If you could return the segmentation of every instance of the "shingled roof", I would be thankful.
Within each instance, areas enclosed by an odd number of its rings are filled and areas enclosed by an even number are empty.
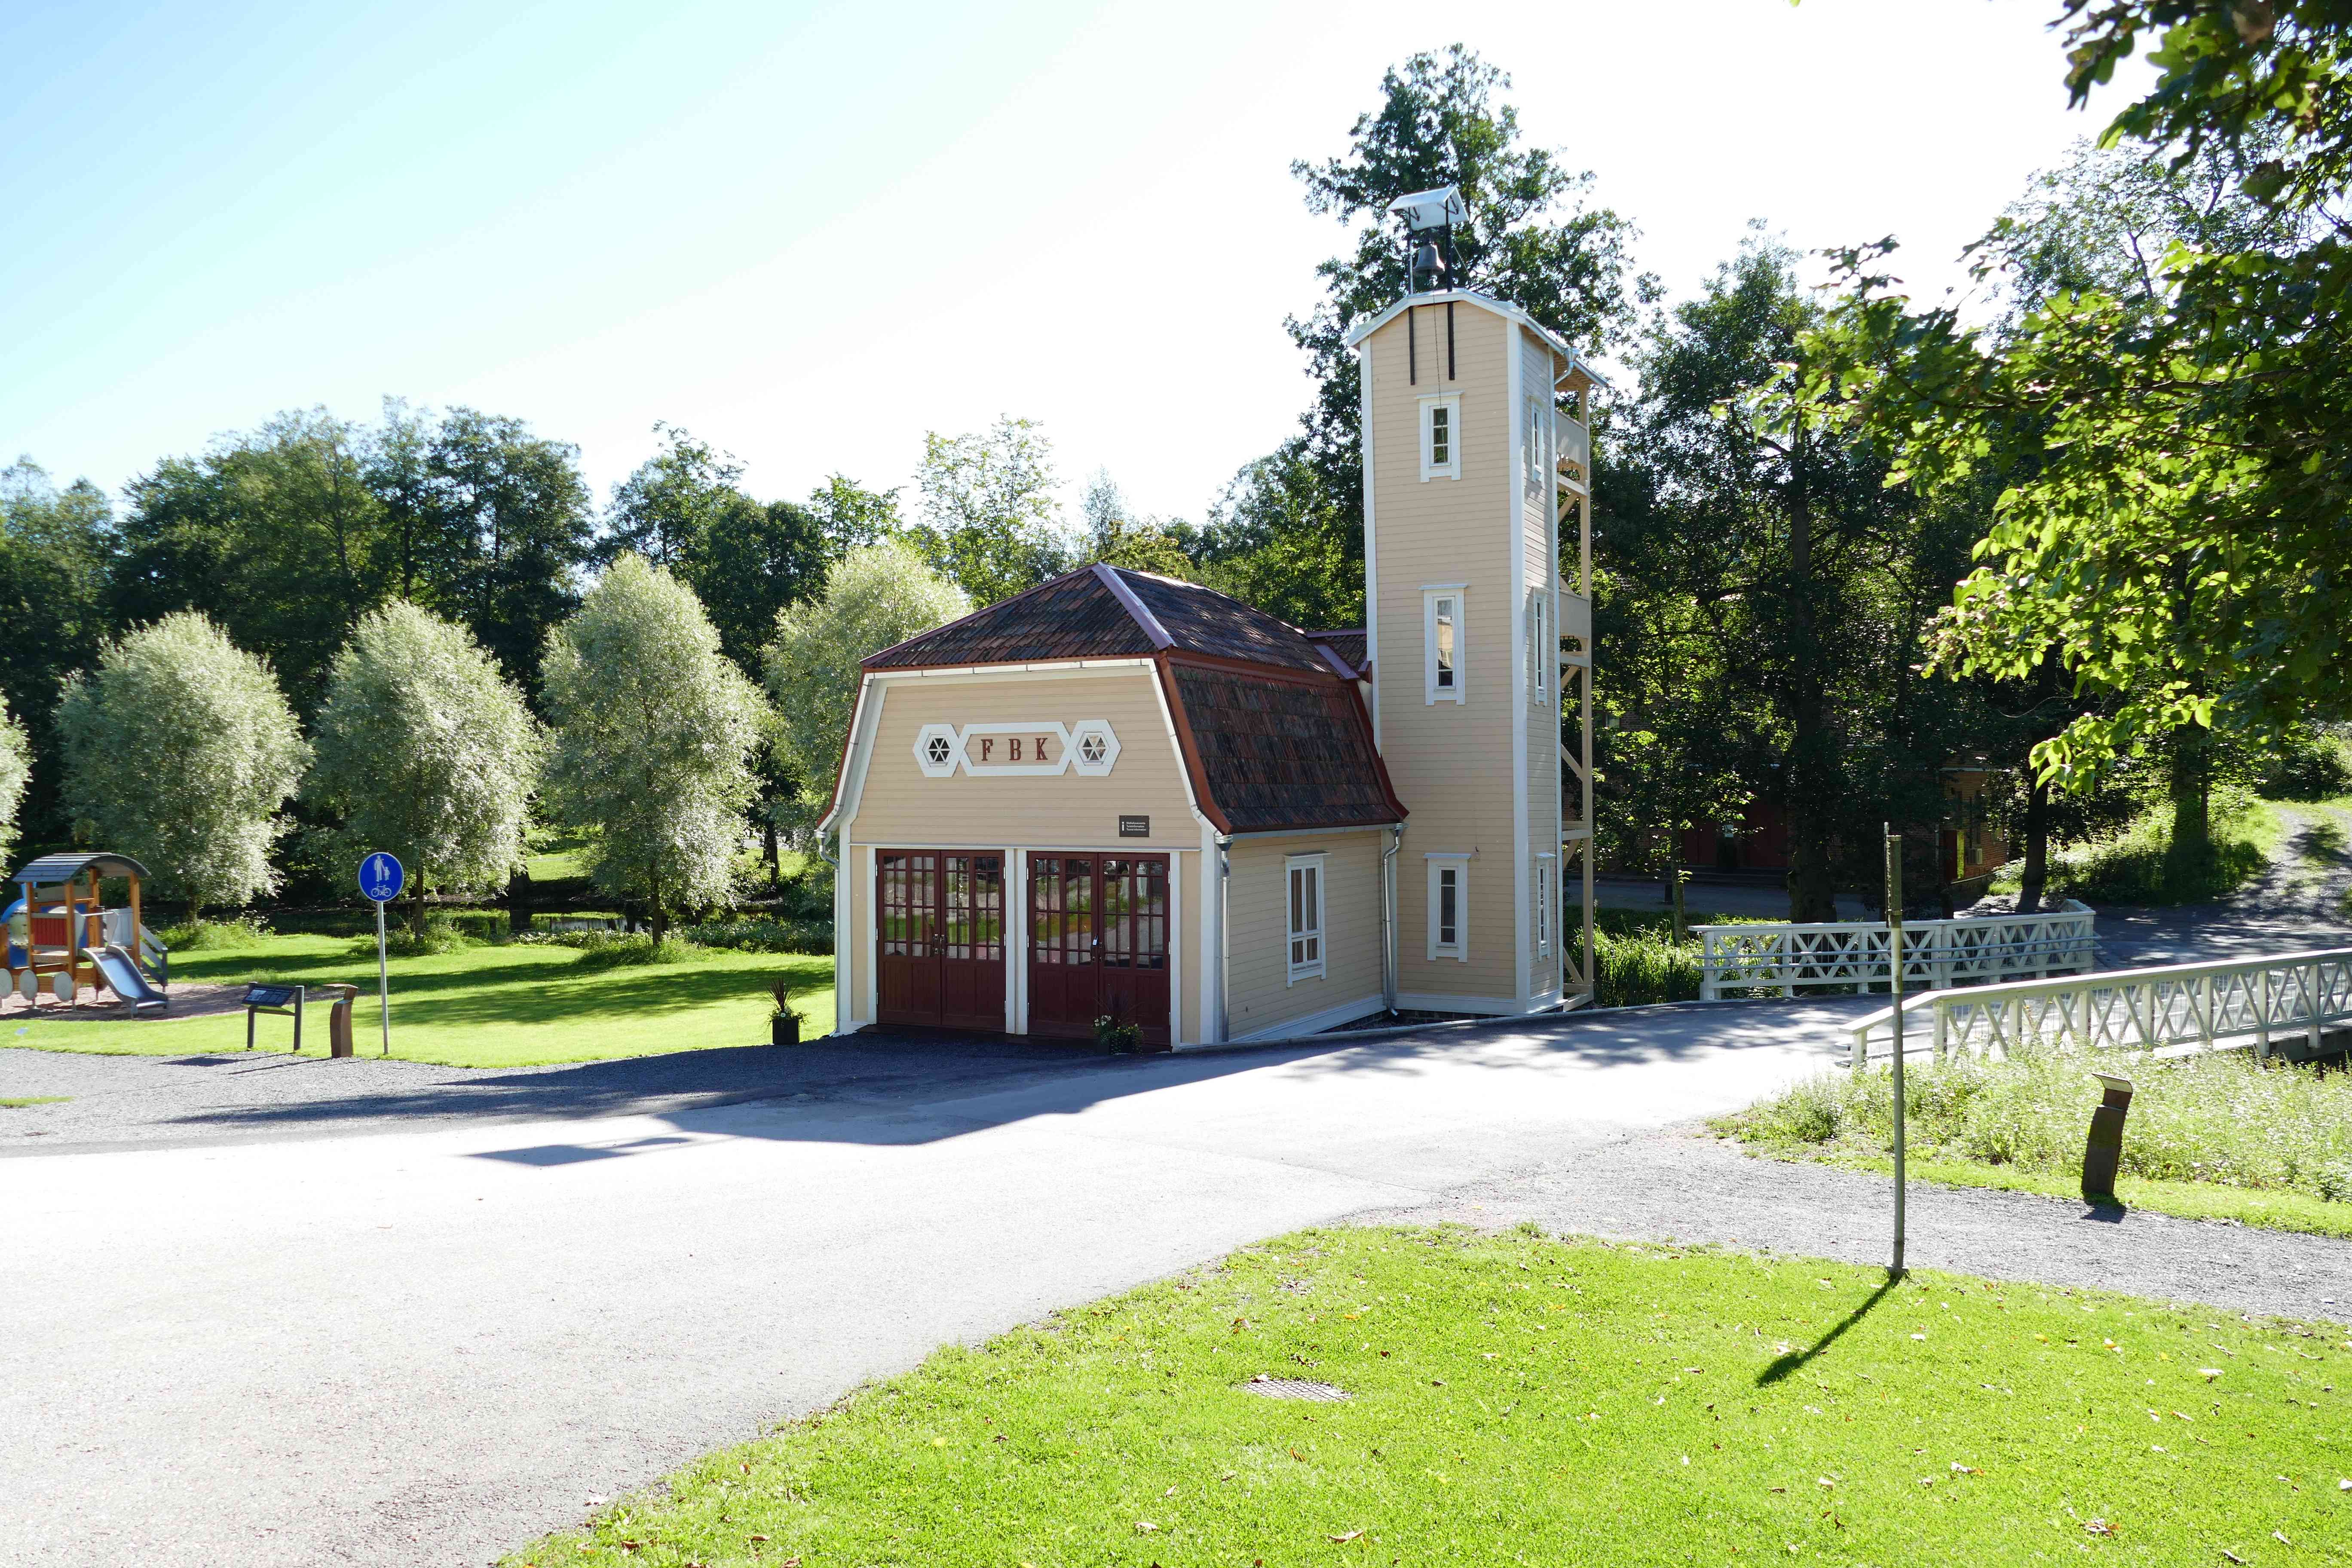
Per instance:
[[[1362,667],[1362,632],[1305,634],[1278,617],[1199,584],[1099,563],[1057,578],[865,658],[864,668],[877,671],[1149,657],[1160,663],[1201,808],[1223,832],[1241,832],[1384,824],[1402,820],[1354,682]]]
[[[1365,627],[1307,632],[1306,636],[1314,644],[1328,648],[1360,678],[1367,674],[1370,656],[1368,632]]]

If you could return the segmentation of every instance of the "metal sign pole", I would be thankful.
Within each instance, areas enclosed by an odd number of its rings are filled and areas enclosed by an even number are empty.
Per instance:
[[[1884,824],[1885,870],[1885,911],[1888,929],[1892,1011],[1893,1156],[1895,1190],[1893,1248],[1890,1279],[1900,1279],[1905,1271],[1906,1215],[1906,1131],[1903,914],[1902,838]]]
[[[386,956],[385,902],[374,900],[378,939],[381,1047],[379,1055],[389,1056],[388,969]]]

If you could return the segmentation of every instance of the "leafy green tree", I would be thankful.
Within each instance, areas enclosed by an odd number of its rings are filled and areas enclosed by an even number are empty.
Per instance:
[[[26,726],[8,710],[5,700],[0,700],[0,862],[11,858],[18,838],[18,811],[26,796],[32,768],[32,747]]]
[[[290,824],[278,812],[299,783],[310,758],[294,715],[265,660],[237,648],[219,626],[200,614],[176,613],[103,644],[94,668],[68,679],[57,713],[67,761],[65,800],[95,841],[143,861],[163,891],[185,899],[193,920],[208,907],[242,904],[278,884],[269,851]]]
[[[1005,416],[989,432],[950,437],[929,433],[918,480],[923,521],[905,531],[907,542],[982,605],[1011,596],[1072,568],[1072,550],[1060,524],[1050,443],[1034,421]]]
[[[604,528],[595,551],[599,565],[635,552],[655,566],[676,570],[694,556],[704,538],[733,501],[746,500],[737,486],[742,464],[730,455],[715,449],[681,428],[656,422],[654,428],[660,448],[614,488]]]
[[[1813,401],[1888,445],[1900,477],[1929,492],[1991,472],[2006,486],[1936,645],[1939,668],[2019,680],[2054,657],[2079,692],[2105,696],[2033,751],[2042,778],[2066,791],[2092,787],[2115,761],[2183,730],[2189,743],[2172,745],[2176,849],[2201,847],[2210,729],[2270,734],[2352,710],[2343,673],[2352,617],[2352,532],[2343,526],[2352,456],[2352,389],[2344,377],[2352,258],[2338,218],[2352,171],[2352,16],[2326,0],[2225,5],[2175,0],[2064,0],[2067,84],[2079,105],[2146,41],[2158,78],[2106,130],[2105,145],[2168,161],[2166,178],[2222,197],[2218,222],[2176,223],[2152,267],[2060,278],[2013,321],[1982,327],[1948,305],[1919,310],[1877,266],[1885,246],[1849,253],[1850,289],[1808,357]]]
[[[815,516],[827,546],[828,563],[857,547],[876,543],[897,533],[904,526],[898,505],[898,488],[879,491],[871,490],[836,472],[813,492],[806,506]]]
[[[970,613],[971,599],[902,542],[889,541],[853,550],[828,573],[822,595],[786,608],[777,619],[774,637],[765,651],[766,686],[775,710],[776,753],[802,785],[794,815],[797,822],[812,822],[826,803],[845,742],[861,677],[861,660],[874,653]]]
[[[1306,629],[1330,629],[1362,625],[1365,614],[1360,517],[1345,510],[1326,484],[1323,471],[1307,459],[1303,438],[1244,466],[1226,485],[1193,549],[1201,577],[1212,586]]]
[[[665,938],[672,911],[729,902],[735,894],[734,856],[745,840],[744,810],[757,791],[751,762],[766,714],[758,691],[720,651],[719,637],[688,587],[671,574],[631,553],[615,561],[550,642],[544,663],[542,694],[555,729],[546,795],[562,821],[593,833],[588,854],[598,886],[646,909],[656,944]]]
[[[543,750],[541,733],[520,692],[466,629],[404,601],[395,601],[366,615],[335,660],[312,737],[318,760],[305,784],[304,795],[341,821],[343,858],[354,865],[370,849],[387,849],[400,858],[412,879],[414,929],[423,935],[427,889],[436,888],[492,889],[502,885],[524,858],[529,809]]]
[[[1121,567],[1189,581],[1198,575],[1185,548],[1189,539],[1167,521],[1139,514],[1106,469],[1098,469],[1082,496],[1081,511],[1089,559]]]
[[[1309,210],[1356,226],[1353,251],[1320,264],[1326,296],[1309,315],[1286,323],[1294,341],[1307,353],[1316,392],[1298,457],[1315,468],[1332,503],[1342,515],[1361,515],[1359,429],[1360,397],[1355,357],[1343,340],[1355,321],[1383,310],[1407,292],[1406,257],[1387,205],[1401,195],[1453,184],[1460,189],[1469,220],[1455,231],[1453,282],[1517,305],[1570,344],[1595,353],[1633,326],[1638,308],[1656,296],[1656,280],[1633,270],[1633,226],[1610,208],[1590,205],[1593,176],[1574,171],[1562,153],[1523,146],[1516,108],[1496,100],[1511,86],[1506,73],[1458,43],[1441,53],[1417,53],[1382,77],[1379,107],[1357,118],[1345,154],[1318,163],[1295,162],[1291,172],[1305,184]]]
[[[0,694],[27,732],[31,747],[31,782],[8,815],[14,823],[20,805],[22,837],[37,844],[60,843],[70,836],[70,821],[58,804],[63,761],[53,721],[66,678],[92,662],[109,628],[108,593],[119,542],[106,495],[85,479],[58,490],[39,467],[25,458],[0,471],[0,622],[20,631],[0,641]]]
[[[1623,413],[1609,473],[1608,584],[1597,633],[1608,657],[1618,727],[1601,748],[1611,805],[1648,820],[1629,826],[1674,834],[1754,797],[1788,812],[1791,919],[1832,921],[1838,882],[1865,872],[1879,819],[1935,824],[1942,815],[1939,769],[1967,735],[1969,704],[1930,697],[1913,671],[1924,627],[1963,561],[1973,516],[1922,507],[1885,484],[1886,463],[1865,441],[1811,418],[1791,395],[1790,360],[1817,314],[1798,283],[1794,253],[1759,236],[1696,298],[1661,319],[1637,357],[1642,393]]]

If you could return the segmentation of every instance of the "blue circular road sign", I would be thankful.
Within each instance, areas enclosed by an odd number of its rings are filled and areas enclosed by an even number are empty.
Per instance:
[[[387,902],[396,898],[404,887],[404,871],[400,862],[389,853],[378,851],[370,854],[362,860],[358,876],[358,885],[364,898],[378,903]]]

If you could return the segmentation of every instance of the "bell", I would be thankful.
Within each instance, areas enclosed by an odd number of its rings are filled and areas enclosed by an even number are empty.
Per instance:
[[[1433,242],[1424,241],[1416,249],[1412,262],[1412,271],[1416,278],[1425,275],[1433,275],[1438,286],[1442,286],[1445,268],[1438,248]]]

